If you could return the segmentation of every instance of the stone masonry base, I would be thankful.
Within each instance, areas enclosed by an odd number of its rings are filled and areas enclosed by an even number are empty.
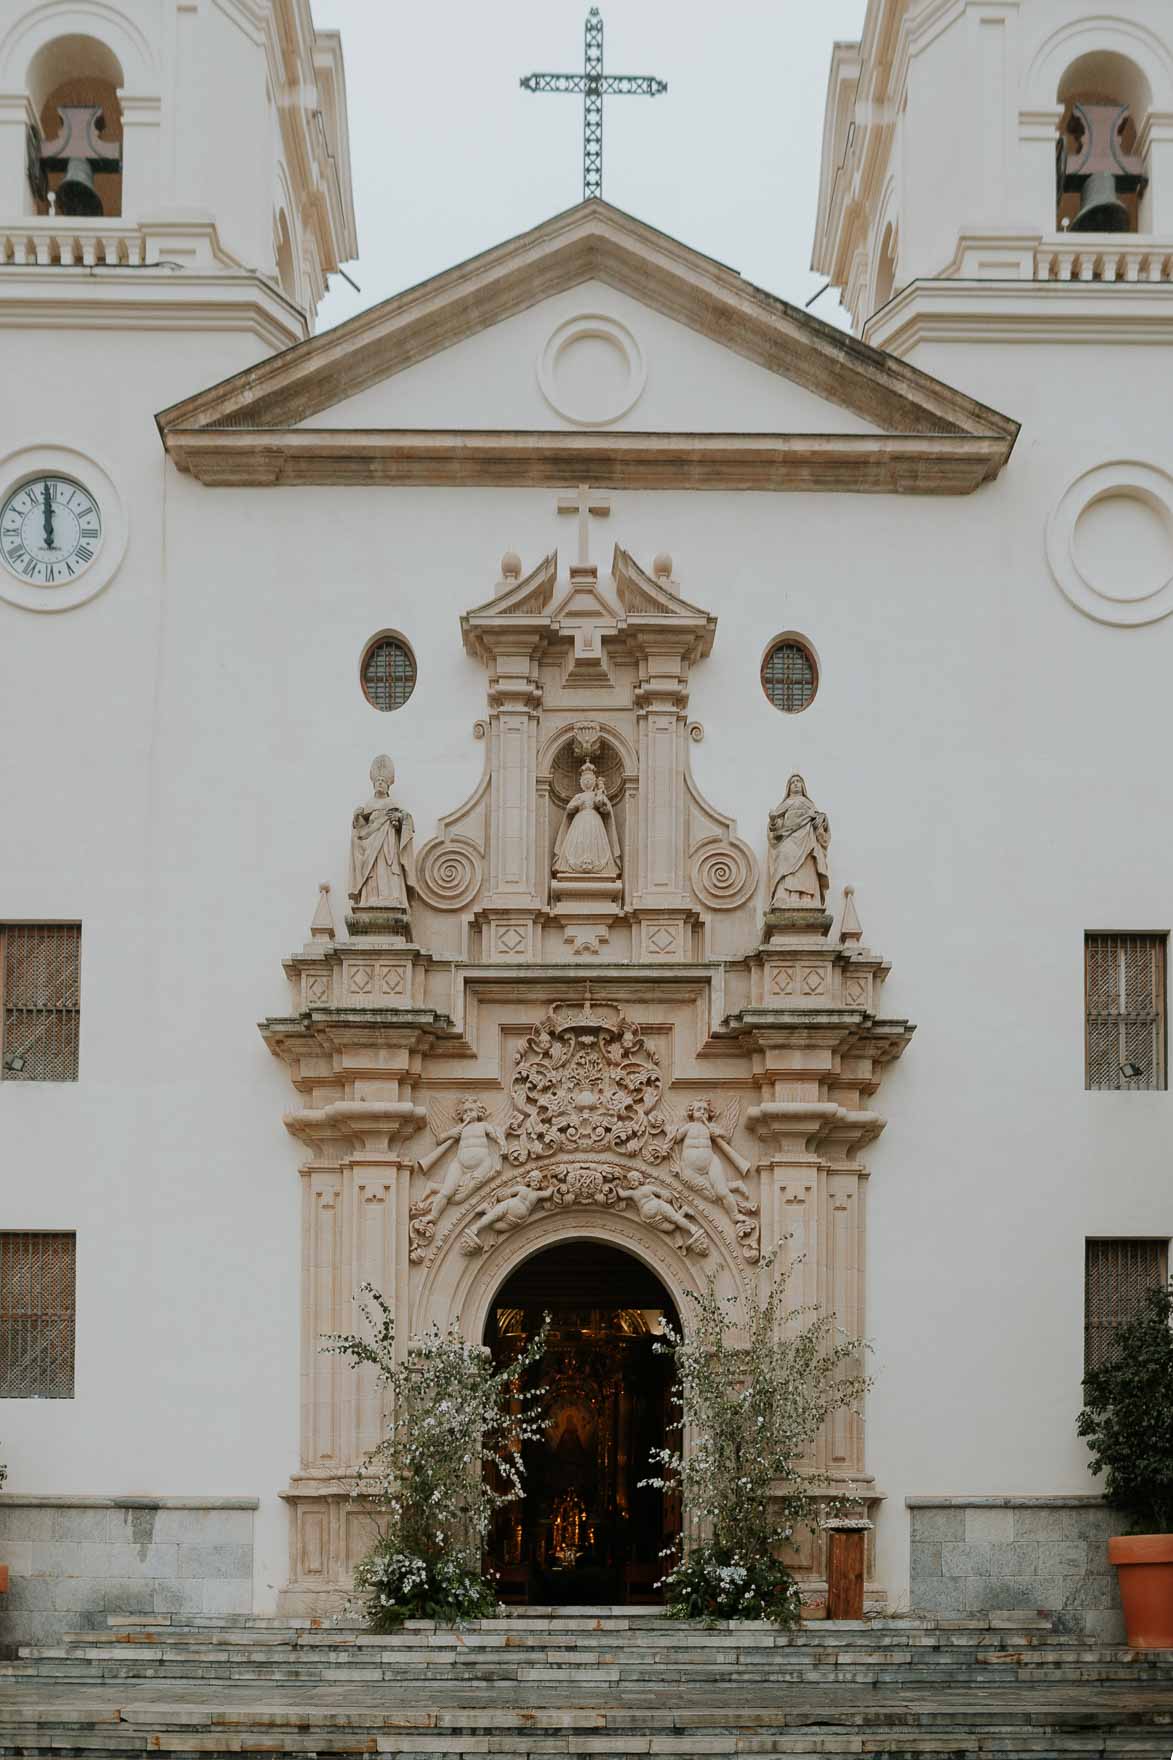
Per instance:
[[[9,1565],[10,1589],[0,1600],[0,1646],[54,1639],[63,1632],[104,1628],[108,1614],[249,1614],[253,1605],[253,1525],[257,1499],[0,1495],[0,1563]]]
[[[1098,1496],[1073,1494],[1048,1496],[909,1497],[911,1550],[911,1606],[914,1611],[953,1614],[1037,1609],[1052,1614],[1058,1629],[1104,1640],[1122,1640],[1124,1631],[1115,1573],[1107,1558],[1107,1537],[1122,1531],[1123,1517],[1106,1509]]]

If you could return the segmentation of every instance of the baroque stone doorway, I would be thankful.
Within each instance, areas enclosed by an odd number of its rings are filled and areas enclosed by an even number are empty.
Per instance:
[[[638,1483],[654,1471],[650,1452],[672,1438],[671,1360],[653,1349],[664,1322],[679,1330],[679,1315],[668,1291],[647,1265],[619,1248],[590,1240],[563,1241],[531,1256],[504,1281],[491,1305],[484,1338],[499,1360],[509,1359],[550,1318],[548,1346],[535,1375],[547,1392],[545,1438],[526,1447],[526,1498],[499,1511],[490,1545],[490,1561],[499,1574],[502,1599],[540,1604],[596,1604],[661,1600],[655,1585],[667,1567],[661,1555],[680,1531],[679,1499]]]

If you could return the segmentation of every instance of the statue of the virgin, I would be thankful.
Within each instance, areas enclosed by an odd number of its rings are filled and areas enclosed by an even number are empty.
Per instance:
[[[553,869],[555,876],[580,875],[615,878],[621,870],[621,853],[610,800],[594,766],[588,762],[580,768],[579,791],[569,802],[554,848]]]

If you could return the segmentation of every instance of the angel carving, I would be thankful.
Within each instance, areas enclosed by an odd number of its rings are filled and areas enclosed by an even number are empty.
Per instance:
[[[702,1100],[688,1105],[683,1122],[674,1118],[669,1148],[679,1147],[679,1170],[682,1181],[696,1191],[720,1204],[735,1225],[741,1221],[745,1211],[753,1208],[745,1176],[750,1170],[750,1163],[733,1148],[731,1141],[739,1116],[739,1104],[733,1100],[719,1116],[710,1102]],[[731,1178],[725,1164],[734,1170],[736,1177]]]
[[[451,1201],[463,1199],[499,1172],[506,1147],[501,1117],[493,1118],[484,1104],[477,1100],[466,1100],[451,1114],[437,1102],[428,1106],[428,1122],[437,1146],[416,1164],[425,1177],[455,1148],[455,1153],[443,1177],[429,1186],[415,1207],[422,1211],[426,1205],[428,1218],[434,1225]]]
[[[693,1211],[687,1205],[678,1205],[672,1194],[667,1189],[649,1182],[641,1182],[630,1193],[631,1200],[642,1221],[658,1231],[669,1236],[686,1253],[692,1251],[701,1256],[708,1254],[708,1246],[701,1226]]]
[[[476,1216],[464,1233],[461,1245],[462,1252],[470,1256],[485,1250],[486,1243],[481,1237],[481,1230],[497,1234],[505,1234],[525,1223],[536,1208],[549,1197],[549,1186],[542,1172],[533,1172],[523,1180],[502,1192],[494,1203],[486,1207]]]

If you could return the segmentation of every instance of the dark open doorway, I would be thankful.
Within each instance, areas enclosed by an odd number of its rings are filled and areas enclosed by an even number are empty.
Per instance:
[[[670,1435],[672,1362],[652,1349],[664,1320],[678,1329],[679,1315],[663,1283],[640,1261],[618,1248],[586,1240],[560,1243],[528,1259],[498,1290],[486,1329],[486,1341],[499,1359],[514,1355],[523,1340],[538,1332],[544,1312],[551,1316],[549,1343],[537,1375],[547,1392],[545,1439],[526,1448],[526,1498],[499,1511],[489,1551],[503,1599],[543,1604],[598,1604],[661,1599],[654,1585],[668,1567],[661,1554],[679,1533],[679,1500],[638,1483],[653,1471],[649,1453]]]

